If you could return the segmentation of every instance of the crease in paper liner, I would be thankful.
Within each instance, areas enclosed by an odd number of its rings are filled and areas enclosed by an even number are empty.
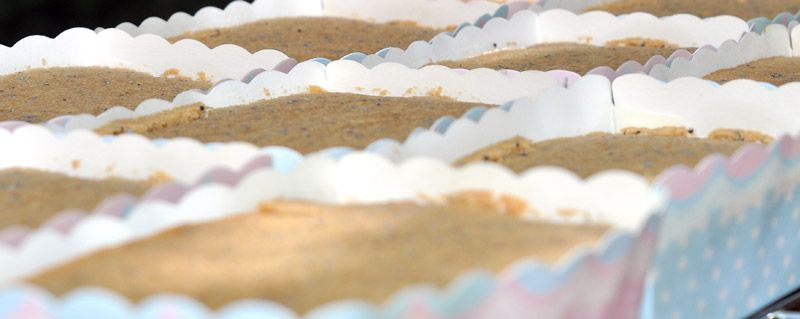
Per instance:
[[[54,38],[39,36],[29,36],[8,47],[0,45],[0,74],[4,75],[37,68],[56,67],[87,67],[92,66],[131,69],[157,76],[168,74],[175,74],[196,79],[204,79],[214,83],[226,79],[241,79],[254,69],[290,69],[296,62],[280,52],[273,50],[263,50],[252,54],[238,46],[226,45],[211,49],[196,40],[183,40],[173,44],[157,36],[147,35],[133,37],[119,30],[107,30],[97,33],[85,28],[74,28],[65,31]]]
[[[531,260],[523,260],[513,264],[497,275],[480,270],[462,274],[444,289],[427,286],[412,286],[398,292],[382,304],[376,305],[358,300],[338,301],[318,307],[302,318],[318,319],[341,318],[449,318],[526,317],[544,315],[551,317],[611,318],[630,317],[637,313],[648,262],[652,255],[658,217],[654,217],[640,233],[620,233],[607,236],[602,247],[578,252],[558,266],[546,266]],[[160,294],[135,304],[109,291],[96,288],[80,288],[61,298],[57,298],[38,288],[30,286],[15,286],[0,292],[1,315],[10,318],[25,318],[45,314],[61,319],[81,318],[85,314],[100,315],[105,318],[125,318],[134,314],[142,315],[146,318],[156,318],[168,314],[173,318],[301,318],[296,313],[278,304],[263,300],[245,300],[233,303],[215,312],[187,296]],[[580,278],[597,278],[598,282],[587,288]]]
[[[796,55],[792,52],[792,46],[793,39],[786,27],[779,25],[769,25],[761,33],[751,32],[746,33],[737,40],[727,40],[717,47],[706,45],[699,48],[692,52],[682,49],[677,50],[668,57],[657,55],[651,58],[643,65],[635,61],[628,61],[622,64],[616,69],[606,66],[597,67],[589,71],[587,75],[594,74],[606,76],[612,81],[621,76],[628,74],[645,74],[663,81],[669,81],[684,77],[696,77],[701,78],[717,71],[735,67],[759,60],[775,57],[791,57]]]
[[[356,54],[351,57],[359,60],[365,65],[372,66],[385,62],[396,62],[413,67],[418,67],[437,61],[461,59],[500,49],[525,48],[536,44],[556,42],[570,42],[603,45],[608,41],[636,37],[662,40],[681,47],[700,47],[706,45],[718,46],[727,40],[738,39],[750,30],[747,23],[737,18],[726,16],[702,19],[689,15],[679,15],[660,18],[644,13],[616,16],[602,12],[592,12],[578,15],[564,10],[553,10],[540,13],[524,10],[516,13],[509,19],[501,16],[489,19],[481,26],[472,25],[463,27],[455,34],[441,33],[429,41],[416,41],[407,48],[387,48],[370,55]]]
[[[192,90],[179,93],[172,102],[156,99],[145,101],[133,110],[122,107],[114,107],[96,116],[90,114],[61,116],[48,121],[47,126],[55,131],[69,131],[77,129],[94,129],[115,120],[145,116],[180,106],[198,103],[214,108],[243,105],[262,100],[309,92],[309,87],[318,87],[328,92],[352,93],[379,96],[422,96],[439,95],[467,102],[496,104],[522,97],[535,97],[548,88],[565,84],[573,74],[569,73],[530,71],[521,72],[498,71],[487,69],[466,70],[452,69],[441,66],[432,66],[420,69],[409,68],[399,64],[389,63],[370,68],[353,61],[341,60],[325,64],[313,60],[297,64],[288,73],[277,70],[250,73],[248,82],[232,81],[222,81],[206,92]],[[15,122],[0,123],[0,127],[13,128],[19,124]]]
[[[206,7],[192,15],[182,12],[175,13],[166,20],[158,17],[149,17],[138,25],[126,22],[115,27],[132,35],[155,34],[166,38],[189,32],[215,28],[230,27],[269,18],[294,17],[338,17],[358,19],[373,22],[410,21],[422,26],[437,28],[446,28],[458,25],[466,21],[474,21],[483,15],[498,10],[499,4],[489,1],[433,0],[406,0],[402,1],[384,0],[256,0],[251,3],[243,1],[233,1],[224,8]],[[445,11],[449,14],[440,14]]]

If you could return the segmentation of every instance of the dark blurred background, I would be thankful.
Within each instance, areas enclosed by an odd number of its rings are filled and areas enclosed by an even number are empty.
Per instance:
[[[202,7],[209,6],[224,7],[233,0],[0,0],[0,44],[9,46],[28,35],[45,35],[51,37],[58,35],[61,31],[74,27],[86,27],[92,29],[99,27],[113,27],[123,22],[131,22],[138,24],[147,17],[156,16],[166,19],[174,12],[183,11],[193,14]]]

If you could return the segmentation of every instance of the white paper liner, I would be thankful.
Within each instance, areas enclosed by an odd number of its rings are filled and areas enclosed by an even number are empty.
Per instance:
[[[454,70],[440,66],[433,66],[421,69],[414,69],[391,63],[372,68],[368,68],[354,61],[341,60],[324,64],[314,61],[300,63],[287,73],[276,71],[264,71],[248,82],[228,81],[220,83],[205,93],[193,90],[179,94],[172,102],[154,99],[146,101],[133,110],[121,107],[112,108],[97,116],[87,114],[59,117],[48,122],[48,127],[54,130],[94,129],[115,120],[139,117],[190,104],[201,103],[212,108],[246,105],[257,101],[308,92],[310,86],[316,86],[330,92],[334,92],[403,97],[439,95],[456,99],[460,101],[495,104],[522,97],[536,97],[547,89],[563,85],[557,75],[539,71],[517,72],[503,72],[486,69],[472,70]]]
[[[524,99],[507,103],[502,108],[473,110],[458,119],[447,117],[440,119],[429,129],[417,129],[403,142],[386,139],[371,144],[367,149],[398,161],[415,156],[431,156],[447,161],[454,161],[492,144],[518,136],[534,141],[583,135],[594,132],[615,133],[626,127],[645,127],[682,126],[693,129],[696,136],[705,137],[714,129],[723,128],[753,130],[775,137],[800,132],[800,123],[795,102],[800,96],[800,84],[793,83],[776,88],[768,84],[745,80],[736,80],[720,86],[713,82],[695,78],[682,78],[666,83],[642,74],[623,75],[612,83],[606,77],[589,75],[579,79],[568,88],[554,88],[544,93],[536,100]]]
[[[746,34],[738,41],[728,40],[717,48],[710,46],[703,47],[694,52],[690,57],[676,57],[667,64],[654,65],[647,73],[655,78],[666,81],[688,76],[695,77],[703,77],[716,71],[734,67],[762,59],[780,56],[786,57],[797,56],[792,50],[793,44],[786,26],[776,24],[768,26],[763,33],[757,33],[751,32]]]
[[[24,38],[11,47],[0,46],[0,76],[36,68],[53,67],[87,67],[91,66],[121,68],[147,73],[157,77],[168,73],[189,77],[195,79],[205,79],[213,83],[225,79],[241,79],[254,69],[288,69],[295,63],[282,53],[274,50],[264,50],[252,54],[237,46],[226,45],[211,49],[198,41],[186,40],[171,44],[159,37],[152,35],[133,37],[119,30],[107,30],[97,33],[87,29],[75,28],[63,32],[55,38],[32,36]]]
[[[256,0],[252,4],[244,1],[234,1],[223,9],[212,7],[203,8],[193,15],[181,12],[174,14],[166,20],[156,17],[148,18],[138,25],[128,22],[120,24],[116,28],[134,35],[150,33],[165,37],[175,36],[188,32],[214,28],[235,26],[264,19],[284,17],[343,17],[378,22],[403,21],[411,21],[423,26],[438,28],[445,28],[460,25],[461,23],[474,21],[483,15],[493,12],[499,8],[499,4],[484,0],[465,2],[458,0],[405,0],[401,1],[391,0]]]
[[[792,57],[792,47],[788,31],[783,25],[770,25],[761,33],[752,32],[746,33],[739,41],[730,40],[726,41],[719,47],[707,45],[697,49],[692,53],[685,50],[677,50],[667,58],[660,56],[654,56],[643,65],[635,61],[627,61],[616,69],[608,67],[597,67],[586,74],[604,75],[612,80],[622,75],[634,73],[643,73],[664,81],[668,81],[683,77],[703,77],[719,70],[735,67],[759,60],[774,57]]]
[[[786,134],[795,134],[800,126],[796,101],[800,98],[800,83],[790,83],[777,88],[771,85],[748,80],[735,80],[720,86],[712,82],[690,77],[680,79],[665,83],[647,76],[635,74],[618,78],[613,85],[615,107],[616,125],[620,128],[631,126],[655,127],[664,126],[682,126],[694,128],[696,135],[705,136],[716,128],[736,128],[756,131],[776,137]]]
[[[690,15],[679,15],[660,18],[644,13],[616,16],[603,12],[592,12],[578,15],[564,10],[552,10],[541,13],[526,10],[518,12],[511,18],[496,17],[486,22],[482,27],[470,26],[460,29],[455,36],[445,33],[436,36],[430,42],[418,41],[411,44],[407,49],[389,48],[365,57],[362,62],[366,65],[372,66],[385,62],[396,62],[413,67],[417,67],[438,61],[463,59],[499,49],[523,48],[542,43],[565,42],[572,42],[596,45],[603,45],[608,41],[635,37],[662,40],[681,47],[699,47],[705,45],[718,46],[729,39],[738,39],[749,30],[747,23],[740,19],[728,16],[701,19]]]

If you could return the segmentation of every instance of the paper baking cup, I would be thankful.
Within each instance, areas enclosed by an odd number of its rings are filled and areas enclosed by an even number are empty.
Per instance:
[[[388,48],[371,55],[353,54],[347,58],[357,59],[366,65],[371,66],[386,62],[396,62],[413,67],[418,67],[443,60],[458,60],[501,49],[523,48],[543,43],[570,42],[598,45],[604,45],[609,41],[634,37],[663,40],[669,43],[683,47],[700,47],[706,45],[719,46],[727,40],[738,39],[749,30],[747,23],[740,19],[729,16],[702,19],[689,15],[679,15],[660,18],[644,13],[616,16],[603,12],[592,12],[578,15],[564,10],[551,10],[539,13],[527,10],[516,12],[510,19],[496,17],[488,20],[480,27],[474,25],[461,28],[455,35],[447,33],[439,34],[430,41],[418,41],[413,43],[406,49]]]
[[[647,74],[659,80],[668,81],[684,77],[703,77],[717,71],[735,67],[759,60],[778,56],[789,57],[793,56],[792,47],[792,41],[786,27],[779,25],[770,25],[760,33],[752,32],[746,33],[739,41],[727,40],[718,47],[707,45],[700,48],[691,53],[685,50],[678,50],[668,57],[655,56],[642,65],[635,61],[627,61],[615,70],[609,67],[597,67],[586,74],[603,75],[613,80],[622,75],[636,73]]]
[[[794,39],[800,36],[800,29],[794,34],[794,26],[800,23],[798,17],[785,12],[772,20],[761,18],[749,21],[747,29],[754,31],[742,33],[742,21],[732,22],[729,15],[725,17],[725,23],[731,23],[727,28],[721,22],[705,23],[705,28],[709,30],[704,40],[687,46],[695,46],[699,43],[706,43],[693,52],[678,50],[668,57],[654,56],[643,64],[636,61],[625,62],[615,69],[608,66],[599,66],[587,73],[603,75],[611,79],[630,73],[645,73],[662,80],[670,80],[685,76],[701,77],[719,70],[733,67],[769,57],[800,55],[800,50],[793,52],[792,47],[798,47]],[[445,33],[430,42],[419,41],[404,51],[396,48],[388,48],[369,56],[358,53],[349,55],[344,58],[359,61],[367,65],[374,65],[388,61],[397,62],[412,66],[417,66],[440,61],[461,59],[496,50],[495,46],[506,41],[509,49],[524,47],[518,44],[524,42],[528,46],[546,42],[572,42],[601,44],[605,42],[594,42],[594,35],[579,36],[538,34],[541,39],[554,38],[559,40],[541,40],[537,42],[508,40],[509,35],[516,36],[523,23],[516,24],[506,21],[519,12],[529,10],[527,1],[504,4],[493,14],[483,15],[475,24],[463,24],[453,33]],[[639,32],[640,28],[652,29],[664,21],[655,22],[653,17],[640,16],[627,26],[624,22],[620,32]],[[649,38],[664,39],[668,42],[685,35],[685,30],[674,26]],[[673,23],[687,25],[679,19],[689,19],[695,23],[700,19],[689,15],[680,15],[660,20],[675,19]],[[549,28],[559,33],[565,33],[566,27],[560,26]],[[589,21],[585,25],[591,30],[597,30],[592,25],[597,22]],[[490,21],[495,24],[510,24],[504,26],[488,25]],[[460,34],[464,29],[472,30],[465,35]],[[535,25],[543,29],[543,24],[537,21]],[[542,21],[558,20],[556,18],[547,18]],[[554,15],[549,13],[539,13],[543,16]],[[483,52],[475,47],[485,47]],[[626,37],[635,37],[639,35],[631,34]],[[491,47],[486,43],[490,41]]]
[[[667,126],[681,126],[694,129],[694,134],[703,137],[717,128],[731,128],[751,130],[778,137],[799,132],[800,122],[795,101],[800,97],[800,84],[794,83],[779,87],[749,80],[737,80],[720,85],[711,81],[688,77],[666,83],[643,74],[631,74],[619,77],[612,83],[606,77],[591,75],[577,79],[569,88],[556,88],[548,90],[537,99],[523,99],[506,103],[499,108],[478,108],[465,113],[461,118],[446,117],[438,119],[430,129],[417,128],[404,142],[386,139],[371,144],[367,149],[398,161],[417,156],[433,157],[452,162],[492,144],[518,136],[535,141],[583,135],[594,132],[618,133],[622,128],[633,127],[657,128]]]
[[[193,15],[181,12],[174,14],[166,20],[156,17],[148,18],[139,25],[127,22],[115,27],[132,35],[155,34],[166,38],[189,32],[214,28],[230,27],[264,19],[287,17],[338,17],[364,20],[374,22],[411,21],[419,25],[437,28],[455,27],[465,22],[471,22],[488,13],[496,12],[501,5],[491,1],[429,0],[256,0],[251,3],[243,1],[234,1],[223,9],[212,7],[203,8]]]
[[[581,13],[586,12],[588,8],[608,2],[613,2],[617,0],[541,0],[535,3],[529,5],[527,1],[509,1],[497,9],[493,16],[504,16],[509,17],[515,12],[523,10],[530,10],[536,12],[541,12],[554,9],[562,9],[577,13]],[[747,21],[751,31],[761,33],[768,25],[775,24],[781,24],[790,28],[800,23],[800,12],[795,13],[789,12],[784,12],[772,17],[759,17],[751,19]],[[480,24],[481,20],[475,24]]]
[[[738,41],[729,40],[718,47],[706,46],[697,50],[689,56],[676,56],[662,64],[654,65],[651,69],[642,71],[658,79],[667,81],[686,76],[703,77],[716,71],[734,67],[762,59],[780,56],[788,57],[795,56],[800,52],[795,53],[792,49],[793,38],[800,35],[790,35],[789,30],[784,26],[775,24],[767,26],[761,33],[751,32],[746,34]]]
[[[559,169],[543,168],[519,177],[496,165],[479,164],[463,169],[455,169],[443,162],[420,158],[397,165],[375,155],[352,154],[339,161],[323,156],[306,159],[297,169],[289,172],[261,169],[241,178],[236,184],[202,184],[191,189],[175,202],[143,201],[130,208],[125,219],[104,215],[90,215],[76,222],[66,232],[44,227],[31,234],[15,247],[0,245],[0,282],[6,285],[25,276],[103,248],[119,245],[183,224],[209,221],[253,210],[259,202],[278,198],[301,199],[333,204],[368,203],[433,198],[468,190],[481,190],[518,197],[529,204],[557,189],[571,189],[576,199],[562,203],[569,206],[574,202],[635,196],[636,200],[623,209],[610,209],[608,214],[594,216],[595,220],[606,220],[617,227],[597,250],[583,250],[556,266],[545,266],[532,261],[520,261],[499,274],[473,273],[463,276],[452,284],[446,293],[440,293],[430,287],[405,290],[382,306],[341,303],[320,308],[310,317],[331,318],[335,315],[362,313],[368,318],[435,317],[463,314],[467,317],[504,316],[525,316],[542,313],[558,317],[583,315],[603,317],[628,316],[637,311],[654,242],[657,218],[647,223],[648,216],[663,204],[662,193],[652,190],[644,180],[631,174],[610,171],[585,182]],[[62,306],[85,314],[105,310],[129,314],[144,311],[173,311],[177,314],[209,314],[208,310],[186,299],[160,298],[158,302],[131,307],[106,293],[85,290],[59,301],[27,288],[12,288],[1,295],[5,317],[15,315],[20,311],[47,311],[58,314]],[[244,307],[246,314],[264,314],[264,303],[255,308]],[[569,221],[555,215],[542,212],[541,218]],[[594,278],[595,284],[587,289],[580,278]],[[608,201],[612,206],[621,201]]]
[[[454,98],[459,101],[496,104],[522,97],[535,97],[549,88],[566,85],[570,75],[565,75],[560,72],[545,72],[535,71],[521,72],[498,71],[486,69],[472,70],[455,70],[440,66],[433,66],[421,69],[414,69],[392,63],[370,68],[353,61],[342,60],[328,63],[313,61],[308,61],[298,64],[287,73],[275,70],[261,72],[245,82],[235,81],[223,81],[206,92],[192,90],[179,94],[172,102],[154,99],[146,101],[133,110],[121,107],[112,108],[97,116],[88,114],[62,116],[49,121],[46,126],[56,131],[70,131],[76,129],[94,129],[115,120],[145,116],[180,106],[201,103],[208,107],[215,108],[244,105],[263,100],[296,94],[308,93],[311,87],[317,87],[329,92],[351,93],[378,96],[404,97],[438,95]],[[10,123],[0,123],[1,128]]]
[[[133,37],[119,30],[107,30],[97,33],[88,29],[76,28],[65,31],[53,39],[42,36],[32,36],[24,38],[11,47],[0,46],[0,75],[4,75],[37,68],[54,67],[103,67],[120,68],[143,72],[159,77],[166,73],[207,80],[213,83],[225,79],[241,79],[254,69],[277,69],[288,70],[295,62],[282,53],[274,50],[265,50],[252,54],[237,46],[225,45],[212,49],[195,40],[185,40],[172,44],[157,36],[147,35]]]
[[[778,24],[770,24],[758,32],[748,32],[737,40],[732,39],[725,41],[717,47],[710,45],[705,45],[692,52],[681,49],[677,50],[667,57],[657,55],[649,59],[643,64],[631,60],[623,63],[615,69],[608,66],[597,66],[586,74],[596,74],[605,76],[612,80],[625,74],[638,73],[648,74],[658,79],[666,81],[686,76],[702,77],[716,71],[737,66],[761,59],[779,56],[793,56],[791,37],[786,27]],[[461,47],[453,47],[449,50],[459,51]]]

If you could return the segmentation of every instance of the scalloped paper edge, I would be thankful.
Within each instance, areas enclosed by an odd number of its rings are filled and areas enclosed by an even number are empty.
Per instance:
[[[438,28],[446,28],[458,25],[465,21],[473,21],[486,14],[497,10],[501,4],[483,0],[466,2],[459,0],[439,0],[435,1],[419,0],[394,1],[390,0],[256,0],[252,3],[241,1],[234,1],[222,9],[214,7],[204,7],[192,15],[182,12],[175,13],[166,20],[156,17],[147,18],[138,25],[128,22],[123,23],[115,27],[132,35],[153,34],[167,38],[189,32],[207,29],[235,26],[264,19],[286,17],[306,17],[311,16],[352,18],[374,22],[411,21],[423,26]],[[449,13],[443,16],[441,12]]]
[[[387,48],[369,56],[356,54],[348,57],[359,59],[365,65],[372,66],[387,62],[395,62],[414,67],[418,67],[438,61],[461,59],[503,48],[510,49],[528,47],[539,43],[556,42],[572,42],[601,45],[610,40],[637,37],[660,39],[684,47],[699,47],[703,45],[719,46],[727,40],[738,39],[750,30],[747,23],[740,19],[728,16],[715,17],[702,20],[692,15],[679,15],[660,18],[644,13],[616,16],[603,12],[591,12],[578,15],[565,10],[556,9],[541,13],[525,10],[517,12],[509,20],[501,15],[488,20],[479,27],[474,25],[462,27],[455,35],[446,33],[439,34],[430,41],[418,41],[413,43],[405,50],[398,48]]]
[[[123,68],[146,73],[156,76],[171,74],[206,80],[215,83],[224,79],[242,79],[254,69],[288,69],[296,63],[281,52],[273,50],[264,50],[252,54],[240,47],[233,45],[225,45],[212,49],[195,40],[185,40],[172,44],[157,36],[147,35],[133,37],[119,30],[107,30],[97,33],[91,30],[82,28],[75,28],[64,31],[53,39],[42,36],[28,36],[10,47],[0,45],[0,76],[37,68],[56,67],[100,67]]]
[[[284,148],[265,148],[261,149],[242,143],[213,144],[205,145],[191,139],[180,139],[152,141],[138,135],[127,135],[111,139],[101,137],[94,133],[81,130],[62,135],[53,133],[42,126],[26,125],[11,131],[0,128],[0,149],[13,150],[4,152],[0,159],[0,169],[13,168],[23,168],[34,169],[65,174],[71,176],[93,179],[113,177],[141,180],[145,180],[154,176],[166,176],[179,183],[192,184],[209,171],[219,169],[239,170],[255,158],[266,156],[271,157],[275,169],[287,169],[295,166],[303,156],[295,152]]]
[[[414,69],[390,62],[373,68],[368,68],[354,61],[344,60],[330,62],[313,60],[298,64],[286,73],[276,70],[263,71],[255,76],[253,72],[247,82],[231,81],[220,82],[207,92],[192,90],[181,93],[171,102],[155,99],[145,101],[134,110],[121,107],[114,107],[96,116],[88,114],[61,116],[48,121],[47,126],[54,131],[69,131],[77,129],[95,129],[116,120],[141,117],[185,105],[200,103],[213,108],[243,105],[262,100],[309,92],[310,87],[317,87],[329,92],[351,93],[378,96],[392,96],[403,97],[432,95],[450,97],[460,101],[493,104],[498,104],[521,97],[536,97],[548,88],[563,85],[565,75],[559,73],[534,71],[518,72],[497,71],[488,69],[465,70],[451,69],[441,66],[432,66],[420,69]],[[17,124],[4,122],[0,127],[11,127]]]
[[[699,49],[689,56],[674,56],[662,64],[656,64],[651,69],[644,72],[655,78],[665,81],[669,81],[683,77],[703,77],[719,70],[731,68],[751,62],[772,57],[788,57],[795,56],[792,51],[792,40],[795,36],[790,36],[788,29],[784,26],[776,24],[767,26],[762,33],[750,32],[737,41],[732,40],[726,41],[718,47],[706,46]]]

